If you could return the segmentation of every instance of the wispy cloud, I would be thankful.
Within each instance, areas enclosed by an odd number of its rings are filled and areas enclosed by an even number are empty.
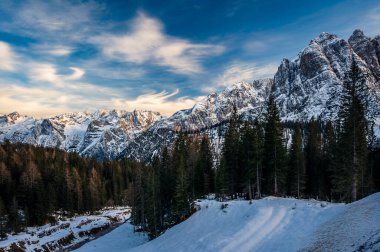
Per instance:
[[[27,87],[11,84],[7,84],[2,79],[0,87],[0,99],[2,103],[1,113],[8,113],[16,110],[20,113],[39,117],[52,116],[61,113],[72,111],[82,111],[84,110],[93,111],[100,108],[111,109],[118,109],[131,111],[135,109],[157,111],[168,116],[179,110],[192,107],[201,97],[192,98],[184,96],[173,98],[179,94],[179,90],[170,93],[165,91],[154,93],[147,93],[131,99],[125,98],[120,90],[116,90],[98,87],[98,88],[90,84],[74,83],[79,87],[76,91],[73,85],[67,88],[57,89],[50,86],[38,87]]]
[[[224,47],[220,45],[204,44],[193,43],[188,40],[169,36],[164,32],[164,28],[161,22],[140,12],[136,18],[131,22],[131,31],[124,35],[117,35],[107,34],[92,38],[93,43],[100,47],[105,56],[122,61],[138,64],[148,63],[168,67],[170,71],[182,74],[192,74],[201,72],[203,70],[201,60],[206,57],[220,54],[224,51]]]
[[[221,87],[229,86],[241,81],[245,81],[250,82],[254,80],[266,78],[272,78],[277,70],[278,66],[275,64],[269,64],[261,66],[258,66],[254,64],[238,62],[239,63],[234,63],[230,65],[224,70],[222,74],[221,74],[211,81],[211,85],[204,86],[203,90],[207,92],[211,92]]]
[[[191,108],[196,102],[203,98],[203,96],[199,96],[194,98],[183,96],[175,99],[171,99],[179,93],[179,89],[174,90],[176,91],[170,93],[166,91],[158,92],[160,93],[150,93],[139,96],[135,99],[127,100],[124,101],[120,99],[114,99],[113,102],[115,107],[120,108],[126,108],[129,110],[133,109],[148,110],[152,110],[161,112],[163,114],[168,116],[181,109]]]
[[[15,56],[11,48],[7,43],[0,41],[0,70],[7,71],[13,71],[15,68]]]
[[[102,6],[93,1],[79,2],[75,2],[60,0],[45,1],[41,0],[28,0],[19,2],[5,1],[0,4],[2,10],[10,14],[12,18],[9,22],[3,22],[0,26],[4,31],[11,31],[16,28],[19,34],[23,34],[35,38],[43,38],[51,40],[58,40],[64,38],[66,40],[71,40],[80,39],[88,35],[89,29],[93,30],[92,26],[94,19],[93,17],[102,11]]]
[[[69,46],[59,45],[41,44],[39,44],[33,47],[33,49],[37,51],[39,53],[43,55],[62,56],[66,56],[70,55],[73,51],[74,50],[73,48]]]
[[[76,67],[70,67],[70,68],[73,72],[72,74],[64,78],[67,80],[76,80],[80,79],[84,76],[85,72],[83,69]]]

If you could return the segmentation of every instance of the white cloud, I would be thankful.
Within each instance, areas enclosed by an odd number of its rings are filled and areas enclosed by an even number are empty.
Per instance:
[[[57,73],[56,67],[52,64],[44,63],[31,63],[27,65],[29,69],[28,76],[32,81],[48,82],[52,83],[56,83],[60,82],[60,78]]]
[[[61,113],[65,113],[71,111],[93,111],[100,108],[127,110],[131,111],[135,109],[157,111],[168,116],[181,109],[190,108],[202,97],[193,98],[181,97],[173,99],[173,97],[179,94],[179,89],[171,93],[165,91],[157,93],[149,93],[141,95],[134,99],[129,99],[125,98],[120,90],[115,90],[108,88],[103,88],[88,84],[76,83],[76,85],[70,85],[65,88],[58,88],[48,85],[33,87],[25,87],[8,83],[4,80],[0,80],[0,99],[2,102],[0,113],[9,113],[16,110],[22,114],[40,117],[52,116]]]
[[[198,101],[203,98],[202,96],[191,98],[185,96],[174,99],[169,99],[171,98],[179,93],[179,89],[178,89],[171,93],[164,91],[157,93],[152,93],[146,94],[139,96],[135,99],[129,100],[123,100],[119,98],[113,100],[114,107],[121,109],[134,110],[132,109],[158,111],[163,114],[168,116],[179,110],[184,109],[191,108]]]
[[[163,25],[157,20],[147,16],[140,12],[131,24],[131,32],[122,36],[108,34],[93,38],[92,41],[101,48],[103,53],[108,57],[122,61],[139,64],[148,63],[169,67],[169,70],[177,73],[188,74],[198,73],[202,71],[201,59],[208,56],[221,54],[224,50],[224,46],[208,44],[197,44],[190,41],[169,36],[164,33]]]
[[[71,70],[73,70],[73,73],[70,75],[64,78],[67,80],[77,80],[81,78],[82,78],[85,73],[85,71],[83,69],[75,67],[70,67]]]
[[[49,63],[30,62],[25,65],[29,70],[27,74],[28,78],[33,82],[47,82],[53,84],[57,86],[66,86],[69,84],[64,81],[72,81],[80,79],[84,76],[86,70],[76,67],[69,67],[73,72],[69,75],[64,75],[58,74],[57,66],[53,64]]]
[[[209,92],[214,91],[219,87],[224,87],[229,86],[241,81],[245,81],[250,82],[254,80],[266,78],[272,78],[277,70],[278,66],[275,64],[269,64],[261,66],[258,66],[254,64],[242,63],[234,63],[227,67],[224,72],[212,81],[212,85],[207,86],[203,88],[204,91]]]
[[[73,50],[73,48],[67,46],[59,45],[39,45],[34,48],[36,49],[42,53],[54,56],[67,56],[71,54]]]
[[[0,41],[0,70],[8,71],[12,71],[15,69],[15,65],[14,54],[11,48],[7,43]]]

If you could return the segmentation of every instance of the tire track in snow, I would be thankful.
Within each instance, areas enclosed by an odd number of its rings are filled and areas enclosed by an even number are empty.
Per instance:
[[[268,209],[260,210],[258,216],[254,220],[249,222],[242,230],[232,237],[232,242],[222,250],[222,252],[239,251],[243,252],[248,251],[252,251],[258,244],[266,239],[269,234],[277,229],[280,225],[286,214],[286,209],[282,207],[275,210],[273,206]]]

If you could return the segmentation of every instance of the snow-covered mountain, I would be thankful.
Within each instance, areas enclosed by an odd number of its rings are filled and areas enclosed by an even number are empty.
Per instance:
[[[376,49],[380,52],[380,45],[371,42],[376,40],[372,40],[364,36],[362,31],[355,30],[348,42],[332,34],[326,33],[322,33],[316,38],[312,40],[306,48],[301,51],[295,59],[291,61],[284,59],[279,67],[277,72],[274,77],[272,92],[279,107],[281,112],[281,116],[283,120],[310,120],[312,117],[324,119],[334,119],[338,110],[339,98],[342,88],[342,81],[349,70],[353,59],[367,76],[368,96],[370,99],[368,116],[377,117],[380,115],[380,83],[375,76],[380,69],[378,62],[379,55],[375,53]],[[366,50],[367,47],[373,48],[370,50]]]
[[[86,156],[92,156],[101,159],[115,159],[125,147],[126,143],[132,141],[140,133],[145,130],[155,122],[163,118],[163,116],[156,112],[146,111],[135,111],[131,112],[111,110],[99,110],[93,113],[84,112],[76,113],[64,114],[49,118],[43,119],[36,119],[32,117],[22,116],[15,112],[8,115],[0,116],[0,142],[7,140],[14,142],[19,142],[50,147],[55,147],[63,149],[67,151],[74,151]]]
[[[93,156],[99,159],[126,157],[147,161],[165,145],[171,145],[176,137],[176,131],[181,130],[196,134],[209,134],[216,155],[223,141],[225,123],[229,118],[235,104],[241,117],[246,120],[251,120],[262,114],[266,100],[272,94],[279,106],[282,120],[305,121],[313,118],[334,119],[338,110],[339,98],[342,88],[342,81],[350,67],[353,59],[357,61],[358,65],[367,75],[369,106],[368,117],[375,118],[379,128],[380,122],[380,37],[368,38],[359,30],[355,30],[351,37],[347,41],[333,34],[322,33],[310,42],[297,56],[294,60],[283,59],[273,79],[257,80],[250,82],[241,82],[228,87],[220,93],[214,93],[210,94],[191,108],[179,111],[169,117],[163,117],[159,113],[144,111],[127,112],[123,111],[98,111],[94,113],[82,113],[66,114],[50,118],[37,120],[30,117],[21,116],[16,113],[0,116],[0,142],[6,140],[60,148],[70,151],[75,151],[86,156]]]

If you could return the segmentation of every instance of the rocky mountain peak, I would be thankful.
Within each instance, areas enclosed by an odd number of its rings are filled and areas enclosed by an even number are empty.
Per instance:
[[[354,51],[358,54],[359,57],[365,61],[372,73],[375,79],[378,81],[380,80],[380,39],[378,36],[372,39],[364,35],[363,31],[356,29],[350,37],[348,41],[352,47]]]
[[[323,32],[318,35],[320,36],[318,36],[310,42],[310,44],[314,42],[319,43],[317,44],[322,44],[328,42],[328,41],[332,41],[336,39],[339,39],[337,35],[331,33],[325,32]]]

